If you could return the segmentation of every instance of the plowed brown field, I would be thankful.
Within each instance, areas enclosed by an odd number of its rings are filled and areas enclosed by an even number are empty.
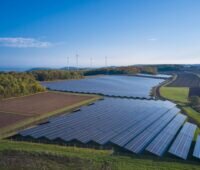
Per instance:
[[[22,121],[27,118],[26,116],[13,114],[5,113],[1,113],[0,111],[0,128],[2,128],[8,125],[16,123]]]
[[[0,100],[0,128],[17,123],[28,118],[35,117],[44,114],[57,111],[77,104],[91,99],[95,97],[91,96],[81,95],[65,93],[57,92],[43,92],[45,93],[40,93],[28,96],[13,98],[4,100]]]

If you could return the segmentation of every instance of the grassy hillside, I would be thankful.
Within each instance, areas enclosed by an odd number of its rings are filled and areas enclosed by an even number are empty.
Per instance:
[[[187,113],[188,113],[189,116],[195,120],[198,124],[200,127],[200,113],[196,111],[192,108],[188,106],[189,107],[183,107],[183,110]]]
[[[14,142],[3,140],[5,141],[0,141],[0,165],[1,169],[11,170],[18,169],[27,169],[31,170],[36,169],[40,170],[45,169],[50,169],[54,170],[65,169],[76,170],[74,169],[87,170],[149,170],[186,170],[190,169],[197,170],[199,169],[200,163],[191,161],[192,162],[168,158],[160,158],[149,156],[120,156],[112,155],[112,151],[95,150],[91,149],[87,149],[72,147],[65,147],[53,145],[38,144],[22,142]]]

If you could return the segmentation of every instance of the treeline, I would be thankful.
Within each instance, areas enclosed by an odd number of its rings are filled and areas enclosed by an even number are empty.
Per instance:
[[[192,108],[193,108],[197,111],[200,112],[200,97],[198,96],[192,96],[190,97],[190,101]]]
[[[82,72],[76,71],[56,70],[39,70],[37,71],[33,71],[22,73],[10,72],[8,73],[0,72],[0,98],[4,98],[21,96],[35,93],[45,91],[45,88],[37,81],[50,81],[54,80],[71,79],[79,79],[84,77]]]
[[[84,71],[84,75],[88,76],[89,75],[95,75],[106,74],[110,75],[121,74],[131,75],[139,73],[156,74],[157,74],[157,69],[156,67],[146,66],[128,66],[124,67],[114,67],[106,68],[102,68],[91,70]]]
[[[171,64],[167,64],[165,65],[156,65],[157,68],[159,72],[166,72],[175,71],[179,71],[184,70],[184,65],[179,65],[173,64],[169,65]]]
[[[34,76],[36,80],[41,81],[49,81],[56,80],[73,79],[79,79],[84,77],[83,74],[83,72],[79,71],[75,71],[59,70],[38,70],[34,71],[28,72]]]
[[[157,67],[151,66],[140,66],[142,67],[138,67],[140,71],[140,73],[143,73],[150,74],[154,75],[158,73],[158,71]]]
[[[9,73],[0,73],[0,98],[4,98],[20,96],[31,94],[38,92],[41,92],[45,90],[35,79],[33,75],[28,73],[19,73],[11,72]]]

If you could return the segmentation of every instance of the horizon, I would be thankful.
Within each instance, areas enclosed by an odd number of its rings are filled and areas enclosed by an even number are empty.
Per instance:
[[[21,68],[48,67],[57,68],[69,66],[72,67],[96,67],[115,66],[141,65],[164,64],[198,64],[200,60],[200,52],[199,48],[200,42],[200,25],[199,21],[200,17],[200,13],[199,9],[200,1],[196,0],[166,0],[162,1],[156,0],[128,0],[124,1],[120,0],[103,0],[99,1],[91,0],[62,0],[58,3],[54,0],[35,1],[31,0],[30,1],[20,0],[16,2],[9,0],[2,2],[0,8],[0,17],[1,21],[0,34],[0,68]],[[78,64],[75,55],[79,55]],[[107,55],[107,61],[104,60]]]

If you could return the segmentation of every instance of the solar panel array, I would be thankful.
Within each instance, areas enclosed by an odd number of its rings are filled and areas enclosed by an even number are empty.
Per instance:
[[[187,159],[188,154],[190,149],[190,147],[192,143],[197,126],[193,124],[186,122],[188,123],[185,123],[180,132],[173,143],[169,150],[169,154],[170,153],[183,159]]]
[[[160,74],[153,75],[149,74],[144,74],[140,73],[135,75],[140,76],[152,78],[154,78],[167,79],[172,77],[172,75]]]
[[[187,117],[181,114],[177,114],[170,123],[160,132],[148,146],[146,149],[148,151],[158,156],[162,156],[167,149],[174,138],[178,131],[181,127],[185,121]]]
[[[128,143],[125,147],[127,149],[135,153],[139,153],[145,149],[147,145],[151,142],[158,133],[170,122],[177,113],[177,109],[173,109],[168,112],[169,113],[164,114],[164,116],[160,117],[157,121],[149,126],[146,130],[141,133],[135,138]]]
[[[87,93],[100,94],[108,96],[124,97],[135,98],[144,98],[148,99],[152,97],[150,95],[151,89],[155,86],[156,86],[164,81],[164,79],[147,78],[143,77],[127,76],[101,76],[97,77],[89,78],[78,80],[72,80],[53,82],[43,82],[42,85],[43,85],[50,89],[55,90],[72,92]]]
[[[100,145],[113,144],[137,154],[145,150],[157,155],[162,156],[168,148],[186,119],[186,116],[179,113],[180,110],[172,103],[168,101],[142,100],[125,99],[115,98],[105,98],[104,100],[98,101],[94,104],[89,106],[84,106],[78,111],[48,119],[49,123],[41,124],[36,126],[19,132],[20,135],[24,137],[31,137],[36,139],[45,138],[49,140],[53,140],[60,139],[66,142],[76,140],[84,144],[91,142],[94,142]],[[180,157],[186,159],[194,133],[196,126],[187,122],[180,131],[170,149],[170,153]],[[199,151],[199,140],[198,142],[196,152]]]
[[[200,159],[200,135],[198,135],[196,143],[193,154],[193,156],[199,159]]]

